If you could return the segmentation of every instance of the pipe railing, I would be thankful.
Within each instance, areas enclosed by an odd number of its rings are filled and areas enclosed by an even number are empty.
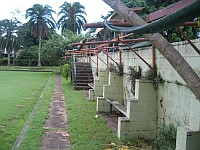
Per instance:
[[[76,61],[74,53],[72,56],[72,62],[73,66],[74,76],[75,84],[73,80],[73,82],[75,85],[76,88]]]

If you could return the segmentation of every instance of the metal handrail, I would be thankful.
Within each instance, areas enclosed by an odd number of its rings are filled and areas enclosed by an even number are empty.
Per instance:
[[[72,58],[72,60],[74,73],[74,79],[76,82],[76,64],[75,55],[73,53]],[[76,87],[76,83],[75,81],[75,85]]]

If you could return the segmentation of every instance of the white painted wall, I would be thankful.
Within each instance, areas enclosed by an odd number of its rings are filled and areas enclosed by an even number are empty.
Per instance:
[[[158,71],[166,82],[162,84],[159,84],[157,92],[158,92],[158,117],[160,122],[165,122],[166,124],[171,123],[176,123],[189,126],[199,131],[200,123],[200,104],[199,102],[192,93],[183,80],[178,74],[164,57],[160,54],[158,50],[156,50],[156,62]],[[143,74],[148,70],[149,70],[148,66],[139,59],[133,52],[129,50],[130,51],[123,51],[122,56],[124,67],[124,98],[125,100],[134,98],[133,97],[130,92],[130,83],[127,79],[128,70],[129,66],[141,66]],[[195,51],[186,41],[182,42],[173,43],[174,47],[176,48],[192,67],[199,76],[200,72],[200,57]],[[138,54],[144,58],[149,64],[152,64],[152,47],[148,47],[142,48],[137,49]],[[119,52],[109,52],[110,56],[116,61],[119,62]],[[193,41],[196,46],[200,49],[200,39],[198,39]],[[99,68],[104,69],[107,67],[99,59]],[[106,61],[106,55],[100,52],[99,57]],[[91,58],[96,62],[96,55]],[[96,68],[96,64],[92,63],[92,67]],[[175,82],[181,83],[181,85],[177,85]]]

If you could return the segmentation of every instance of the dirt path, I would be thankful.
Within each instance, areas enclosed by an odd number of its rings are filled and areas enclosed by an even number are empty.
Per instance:
[[[48,130],[44,133],[43,138],[41,145],[41,146],[43,150],[63,150],[70,149],[70,143],[68,139],[67,126],[67,118],[65,104],[64,97],[62,93],[62,89],[61,78],[59,74],[58,76],[57,74],[56,79],[55,87],[52,99],[51,106],[49,109],[49,117],[45,126],[45,128]]]

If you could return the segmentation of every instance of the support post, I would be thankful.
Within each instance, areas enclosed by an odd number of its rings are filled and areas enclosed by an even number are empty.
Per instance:
[[[96,53],[97,59],[97,63],[96,74],[98,77],[99,64],[99,60],[98,62],[99,59],[98,52]]]
[[[156,46],[152,45],[152,66],[154,70],[155,68],[155,64],[156,66],[155,59],[155,47]]]
[[[185,41],[186,39],[189,43],[200,56],[200,51],[192,42],[187,36],[181,29],[180,27],[176,27],[176,28],[181,34],[185,39]]]
[[[107,56],[106,54],[107,58],[107,70],[109,70],[109,62],[108,53],[108,49],[106,49],[106,52]]]

